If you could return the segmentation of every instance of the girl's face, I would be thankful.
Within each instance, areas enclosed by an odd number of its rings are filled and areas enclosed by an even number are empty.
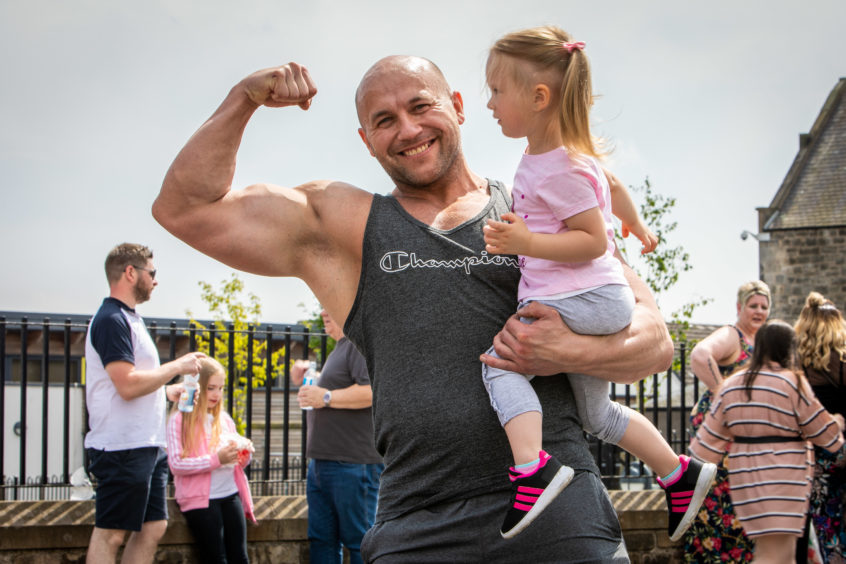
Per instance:
[[[208,383],[205,390],[207,401],[207,405],[209,410],[215,407],[222,399],[225,386],[225,382],[224,373],[218,372],[210,376]]]
[[[749,328],[755,333],[766,321],[769,314],[769,302],[768,297],[756,294],[752,296],[748,299],[743,307],[738,306],[738,313],[739,323]]]
[[[488,75],[488,85],[490,92],[490,98],[486,106],[493,111],[493,116],[498,122],[504,135],[511,138],[522,138],[527,136],[529,131],[529,123],[532,116],[532,108],[527,94],[501,67],[506,63],[500,63],[499,68],[494,68]]]

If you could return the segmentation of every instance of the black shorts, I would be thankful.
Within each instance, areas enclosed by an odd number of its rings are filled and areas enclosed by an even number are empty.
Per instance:
[[[144,523],[151,521],[167,520],[166,490],[168,471],[166,451],[160,447],[143,447],[129,450],[109,451],[86,448],[89,460],[88,470],[97,480],[95,504],[96,512],[95,524],[97,528],[140,531]]]

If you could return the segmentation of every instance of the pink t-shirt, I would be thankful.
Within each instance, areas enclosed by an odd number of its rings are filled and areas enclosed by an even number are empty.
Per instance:
[[[610,190],[606,177],[597,161],[593,158],[581,155],[575,160],[562,146],[549,152],[536,155],[524,154],[515,174],[513,190],[513,211],[523,218],[530,231],[540,233],[558,233],[567,231],[566,219],[587,210],[598,206],[605,220],[608,243],[605,254],[590,261],[575,263],[564,263],[520,255],[521,275],[518,296],[520,300],[577,293],[606,284],[626,284],[621,264],[613,255],[615,249],[611,207]]]

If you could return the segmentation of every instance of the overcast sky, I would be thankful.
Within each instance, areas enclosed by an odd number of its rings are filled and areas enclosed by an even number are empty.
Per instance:
[[[692,299],[713,298],[714,303],[698,311],[695,322],[720,323],[733,321],[736,286],[757,276],[757,242],[740,238],[741,230],[757,231],[757,207],[768,206],[798,150],[798,135],[809,130],[829,92],[846,72],[846,1],[640,1],[498,0],[402,2],[151,0],[147,2],[0,0],[0,181],[3,193],[0,221],[5,246],[0,273],[0,310],[93,314],[108,291],[102,265],[109,248],[122,241],[140,242],[153,247],[160,285],[139,313],[151,317],[183,317],[187,308],[202,318],[208,314],[199,296],[198,281],[221,282],[232,271],[173,238],[151,218],[150,207],[172,158],[240,78],[255,70],[296,60],[308,67],[320,90],[310,110],[261,108],[247,129],[234,186],[263,181],[290,186],[318,178],[342,179],[376,193],[388,193],[393,186],[359,140],[352,96],[362,73],[376,60],[388,54],[417,54],[436,61],[465,102],[464,147],[471,167],[478,173],[510,182],[525,142],[504,138],[485,106],[483,68],[487,49],[502,33],[539,24],[556,23],[587,44],[598,101],[593,112],[595,132],[610,140],[615,148],[607,163],[627,184],[640,184],[648,176],[656,192],[677,198],[675,217],[679,225],[668,244],[684,246],[693,267],[660,302],[666,314]],[[299,303],[314,304],[309,290],[301,281],[242,275],[249,290],[260,296],[266,322],[287,323],[303,317]]]

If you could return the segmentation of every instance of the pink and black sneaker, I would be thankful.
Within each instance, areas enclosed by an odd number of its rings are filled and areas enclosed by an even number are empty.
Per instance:
[[[509,468],[509,477],[512,483],[512,496],[511,503],[500,532],[503,538],[512,538],[525,529],[558,495],[569,483],[573,479],[574,472],[572,468],[560,464],[556,459],[542,450],[539,454],[540,462],[536,470],[529,474],[522,474],[513,468]]]
[[[713,463],[703,463],[682,454],[680,460],[682,467],[682,473],[678,480],[668,485],[658,479],[658,483],[665,489],[667,507],[669,512],[668,527],[668,533],[671,541],[678,541],[690,526],[700,508],[714,481],[718,469]]]

